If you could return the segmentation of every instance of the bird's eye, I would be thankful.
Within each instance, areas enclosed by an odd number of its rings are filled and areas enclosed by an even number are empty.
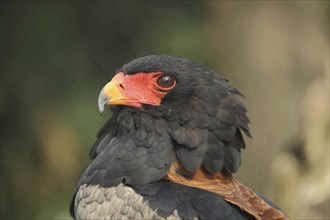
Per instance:
[[[157,83],[160,87],[165,88],[169,88],[173,86],[175,82],[175,79],[170,75],[164,75],[160,76],[157,80]]]

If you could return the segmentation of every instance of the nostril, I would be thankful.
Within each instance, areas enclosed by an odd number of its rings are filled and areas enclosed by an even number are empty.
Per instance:
[[[124,90],[126,88],[122,85],[124,84],[119,84],[119,87]]]

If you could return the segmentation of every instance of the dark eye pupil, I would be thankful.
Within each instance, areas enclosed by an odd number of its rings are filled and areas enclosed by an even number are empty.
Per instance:
[[[168,88],[172,86],[173,86],[174,82],[174,80],[171,76],[167,75],[166,75],[159,77],[157,80],[157,84],[162,87],[164,88]]]

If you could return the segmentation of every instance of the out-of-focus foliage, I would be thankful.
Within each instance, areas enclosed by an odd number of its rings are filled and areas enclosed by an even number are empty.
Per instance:
[[[278,203],[293,218],[329,217],[329,36],[329,1],[298,2],[274,2],[140,1],[1,1],[1,49],[1,219],[60,219],[69,218],[68,207],[76,182],[89,163],[88,154],[98,130],[110,115],[109,110],[100,118],[96,105],[98,93],[104,84],[109,81],[115,69],[135,58],[150,54],[169,54],[186,57],[203,63],[224,75],[249,98],[243,102],[247,105],[252,124],[254,140],[248,140],[247,149],[243,153],[244,159],[243,166],[236,176],[244,183]]]

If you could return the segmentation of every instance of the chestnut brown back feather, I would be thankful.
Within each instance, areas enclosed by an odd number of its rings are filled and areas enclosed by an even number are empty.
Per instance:
[[[258,220],[264,220],[262,219],[273,220],[288,220],[289,218],[281,211],[271,206],[266,202],[259,196],[249,188],[240,183],[233,178],[231,174],[225,171],[220,172],[212,176],[208,172],[203,169],[200,169],[193,173],[186,170],[176,162],[171,165],[170,169],[165,178],[173,182],[184,185],[198,188],[206,190],[217,194],[223,196],[226,201],[235,205],[239,207],[243,210],[252,215]]]

